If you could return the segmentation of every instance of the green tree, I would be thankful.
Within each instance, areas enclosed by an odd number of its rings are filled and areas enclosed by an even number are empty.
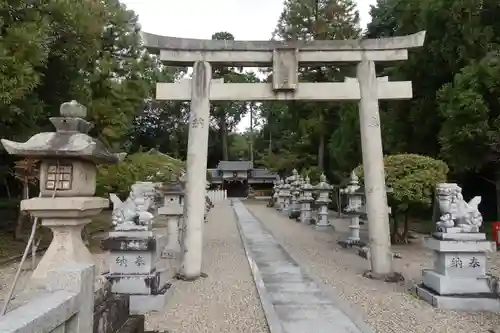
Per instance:
[[[424,47],[413,51],[408,60],[382,69],[382,75],[388,75],[397,80],[412,80],[414,98],[408,102],[396,102],[384,103],[382,113],[384,144],[388,152],[411,152],[434,156],[438,156],[440,149],[438,137],[442,121],[436,100],[436,93],[443,85],[452,81],[454,76],[471,61],[482,59],[500,39],[500,25],[497,18],[500,12],[497,0],[424,0],[418,1],[378,0],[376,5],[371,8],[372,22],[368,25],[367,37],[372,38],[407,35],[423,30],[427,31]]]
[[[474,61],[469,65],[465,67],[456,75],[452,83],[443,86],[438,95],[439,110],[444,120],[439,136],[443,157],[456,172],[472,171],[477,172],[483,172],[483,175],[491,175],[489,181],[496,187],[497,217],[500,213],[500,98],[500,58],[498,52],[492,52],[479,61]]]
[[[392,210],[392,219],[394,223],[391,236],[392,243],[407,243],[410,217],[418,211],[430,209],[433,201],[433,193],[436,184],[446,181],[449,169],[445,162],[425,156],[413,154],[400,154],[396,155],[389,155],[384,158],[386,181],[387,186],[393,190],[388,196],[388,203]],[[362,179],[364,175],[363,166],[361,165],[355,169],[355,173]],[[403,230],[399,230],[402,223],[403,225]]]
[[[301,40],[305,41],[358,38],[360,32],[359,23],[359,16],[353,1],[349,0],[311,0],[307,1],[287,0],[277,25],[274,35],[274,39],[285,40]],[[327,145],[330,133],[338,127],[339,113],[343,111],[343,106],[337,103],[306,103],[298,101],[284,104],[278,102],[276,106],[269,106],[275,103],[268,103],[264,106],[272,110],[262,113],[272,117],[272,121],[267,123],[269,133],[282,132],[283,123],[289,131],[283,140],[290,140],[294,147],[287,148],[289,151],[297,154],[314,156],[317,166],[323,169],[327,169]],[[344,77],[352,75],[350,68],[331,67],[321,66],[302,68],[299,73],[299,81],[310,82],[321,82],[342,81]],[[277,127],[278,131],[271,128]]]
[[[221,160],[229,160],[229,145],[228,138],[229,134],[236,126],[251,106],[249,102],[241,101],[236,102],[219,102],[211,103],[211,116],[214,123],[220,134],[220,141],[222,148],[222,153]],[[213,78],[216,79],[222,78],[226,83],[254,83],[259,82],[259,79],[251,72],[244,73],[241,68],[217,66],[213,66]],[[212,35],[212,40],[234,40],[234,36],[228,32],[218,32]]]

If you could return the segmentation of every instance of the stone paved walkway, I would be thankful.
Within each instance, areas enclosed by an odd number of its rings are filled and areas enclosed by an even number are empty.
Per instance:
[[[274,238],[309,275],[316,277],[331,291],[339,295],[342,300],[352,305],[362,316],[365,321],[378,333],[490,333],[500,328],[500,316],[495,313],[472,313],[458,312],[435,309],[427,303],[406,292],[404,284],[393,284],[364,278],[362,274],[370,267],[368,261],[358,256],[353,249],[343,249],[336,241],[346,238],[347,234],[332,230],[317,230],[311,226],[298,223],[279,214],[275,209],[267,208],[265,204],[246,201],[245,205],[255,217],[259,219]],[[402,254],[402,258],[394,261],[395,269],[407,278],[421,277],[421,269],[432,267],[433,262],[432,253],[406,246],[394,246],[394,252]],[[343,220],[345,231],[349,221]]]
[[[232,209],[228,204],[221,204],[212,209],[208,218],[209,222],[204,225],[204,247],[202,272],[206,273],[208,277],[199,279],[193,282],[173,281],[174,286],[168,299],[166,308],[163,312],[147,314],[146,319],[147,330],[158,330],[170,333],[265,333],[269,332],[240,238]]]
[[[367,326],[358,319],[345,303],[333,295],[325,291],[318,282],[306,274],[275,239],[239,200],[234,200],[233,204],[249,260],[265,313],[272,333],[351,333],[372,332]]]

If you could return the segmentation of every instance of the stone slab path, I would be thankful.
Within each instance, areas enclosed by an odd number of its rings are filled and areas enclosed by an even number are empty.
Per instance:
[[[243,247],[232,208],[226,203],[219,203],[210,211],[208,218],[208,223],[204,224],[204,240],[202,272],[206,273],[207,277],[191,282],[172,280],[173,288],[169,293],[166,308],[160,312],[146,314],[146,329],[151,330],[158,330],[170,333],[268,333],[269,331]]]
[[[233,200],[233,208],[235,212],[248,259],[271,333],[365,333],[372,332],[343,301],[325,290],[318,281],[306,274],[275,239],[239,200]]]
[[[300,266],[302,270],[320,280],[322,285],[356,309],[366,323],[377,333],[491,333],[500,327],[500,316],[496,313],[474,313],[458,312],[436,309],[407,291],[404,282],[395,284],[364,278],[363,273],[369,269],[369,262],[357,255],[355,249],[345,249],[338,245],[337,241],[346,239],[348,233],[330,229],[319,230],[309,225],[302,224],[281,215],[275,210],[259,202],[244,201],[246,207],[264,226]],[[394,260],[395,271],[402,273],[406,280],[421,279],[421,269],[433,267],[433,253],[423,248],[416,239],[413,245],[399,245],[393,247],[393,252],[402,254],[402,259]],[[491,271],[496,275],[500,276],[500,256],[492,256],[488,262],[490,267],[497,266],[499,268]],[[343,220],[345,230],[348,230],[349,221]],[[343,221],[331,221],[339,224]]]

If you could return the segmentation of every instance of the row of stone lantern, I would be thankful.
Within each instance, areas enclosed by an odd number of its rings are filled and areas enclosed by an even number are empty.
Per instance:
[[[273,206],[283,214],[291,218],[306,224],[310,224],[314,221],[317,228],[326,227],[330,227],[328,216],[328,206],[331,201],[329,198],[329,194],[333,188],[327,181],[324,173],[320,177],[320,181],[316,186],[311,185],[308,175],[304,178],[298,174],[298,170],[294,169],[291,176],[284,179],[279,178],[275,181],[273,189]],[[313,220],[312,207],[313,202],[317,207],[317,218]],[[317,199],[314,199],[313,194],[317,194]]]

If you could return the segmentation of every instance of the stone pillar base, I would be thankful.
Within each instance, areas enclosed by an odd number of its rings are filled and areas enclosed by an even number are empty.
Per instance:
[[[496,251],[494,243],[487,241],[484,234],[476,233],[445,234],[441,233],[425,239],[425,246],[435,252],[435,266],[433,270],[423,270],[422,284],[414,287],[414,292],[434,306],[451,310],[468,311],[500,311],[500,303],[498,299],[498,291],[493,287],[495,284],[491,277],[487,275],[486,266],[486,252]]]
[[[37,285],[44,284],[48,272],[61,266],[72,263],[93,264],[93,257],[83,242],[81,235],[84,226],[90,223],[92,217],[100,213],[109,203],[107,199],[96,197],[59,197],[51,198],[40,197],[21,201],[21,210],[29,211],[33,216],[42,219],[42,225],[51,229],[53,233],[53,238],[51,243],[31,277],[31,285]]]
[[[109,251],[109,273],[105,274],[106,279],[111,282],[111,290],[114,294],[130,294],[130,308],[131,314],[143,314],[152,311],[161,311],[165,304],[166,294],[170,287],[169,281],[173,276],[174,272],[166,265],[166,261],[161,258],[161,254],[166,242],[166,235],[153,236],[153,231],[121,231],[116,232],[110,232],[108,238],[102,241],[102,249]]]

